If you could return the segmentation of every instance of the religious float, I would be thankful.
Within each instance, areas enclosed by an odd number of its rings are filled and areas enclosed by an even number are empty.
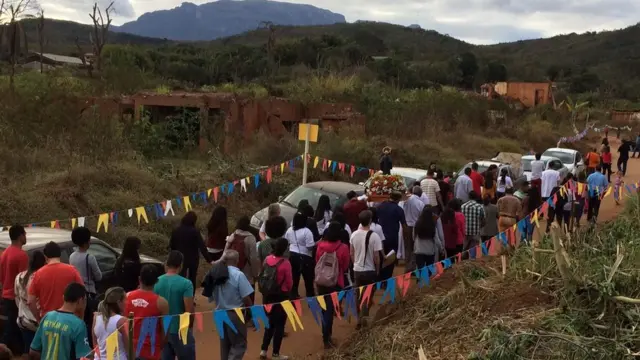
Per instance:
[[[400,192],[405,200],[407,190],[403,176],[397,175],[385,175],[378,173],[371,177],[365,184],[365,193],[367,197],[367,201],[376,203],[385,201],[389,199],[392,192]]]

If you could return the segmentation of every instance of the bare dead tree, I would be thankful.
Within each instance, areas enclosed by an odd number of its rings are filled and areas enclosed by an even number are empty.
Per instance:
[[[107,41],[108,33],[112,21],[111,14],[114,10],[113,6],[115,2],[111,2],[104,11],[105,13],[104,17],[96,2],[93,7],[93,11],[89,15],[93,23],[93,32],[90,37],[91,43],[92,43],[96,66],[96,68],[99,72],[102,69],[101,56],[103,48]]]
[[[15,70],[18,58],[20,55],[21,39],[24,39],[24,45],[25,53],[28,54],[28,40],[23,26],[20,20],[33,17],[33,12],[36,12],[40,8],[36,0],[6,0],[3,4],[4,10],[4,14],[8,14],[8,23],[9,53],[11,63],[10,84],[10,88],[14,90],[14,82]]]
[[[38,34],[38,38],[40,54],[40,72],[44,74],[44,66],[43,62],[44,46],[45,40],[44,29],[45,25],[44,10],[41,10],[39,16],[39,20],[37,26]]]
[[[80,44],[79,38],[76,36],[75,40],[75,44],[78,50],[80,59],[81,59],[84,68],[87,69],[88,74],[89,78],[93,76],[92,70],[93,72],[93,64],[91,61],[87,62],[86,56],[84,56],[85,52],[81,45]]]

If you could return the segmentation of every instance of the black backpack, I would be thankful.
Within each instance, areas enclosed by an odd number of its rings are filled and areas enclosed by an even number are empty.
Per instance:
[[[263,296],[269,296],[282,294],[281,288],[282,284],[277,282],[277,270],[280,265],[285,259],[280,259],[276,264],[272,266],[267,264],[266,259],[262,270],[259,275],[258,281],[258,285],[259,289]]]

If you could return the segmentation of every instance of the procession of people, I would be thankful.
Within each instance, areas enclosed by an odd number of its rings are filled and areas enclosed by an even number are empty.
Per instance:
[[[269,206],[268,217],[259,231],[251,227],[248,216],[239,217],[233,232],[229,232],[227,209],[219,205],[213,210],[203,237],[196,225],[198,216],[192,211],[187,212],[171,236],[164,274],[160,275],[152,265],[141,265],[139,251],[141,240],[134,237],[127,238],[115,270],[119,287],[110,288],[99,303],[95,284],[103,278],[96,259],[89,251],[92,233],[85,227],[74,228],[70,236],[77,249],[66,264],[61,262],[61,248],[53,241],[29,257],[23,248],[28,240],[28,232],[20,224],[9,228],[11,244],[0,256],[0,280],[2,284],[2,312],[7,317],[2,342],[14,353],[33,359],[79,359],[95,352],[95,358],[106,358],[109,338],[117,333],[118,359],[128,359],[128,342],[133,341],[136,359],[195,359],[195,339],[190,327],[185,338],[179,332],[178,316],[195,310],[195,290],[201,285],[204,296],[219,310],[248,309],[255,303],[273,304],[267,314],[271,326],[263,334],[260,359],[288,360],[280,351],[287,335],[285,331],[287,314],[280,302],[319,295],[326,297],[322,317],[322,340],[327,350],[336,346],[332,333],[335,306],[330,294],[344,289],[369,285],[391,278],[401,249],[406,272],[422,268],[441,259],[465,252],[512,226],[546,201],[550,201],[547,228],[555,221],[569,231],[579,227],[582,214],[587,212],[587,220],[593,223],[598,218],[601,196],[612,180],[612,159],[609,141],[605,138],[600,149],[595,149],[585,157],[587,174],[562,178],[557,170],[546,169],[540,153],[535,154],[530,181],[525,178],[512,179],[507,171],[493,165],[481,174],[475,162],[454,180],[431,163],[425,177],[408,186],[408,193],[393,192],[383,202],[373,204],[351,191],[346,203],[338,207],[323,195],[315,210],[306,199],[301,201],[290,225],[280,214],[280,206],[276,203]],[[233,326],[223,324],[219,355],[222,360],[242,360],[248,348],[247,333],[252,312],[229,311],[229,320]],[[621,191],[631,148],[627,141],[618,148],[618,171],[614,176],[615,191]],[[154,335],[140,338],[145,317],[161,318],[171,314],[171,323],[154,322]],[[381,171],[388,174],[394,171],[389,148],[385,148],[381,160]],[[567,182],[587,184],[585,193],[558,191]],[[201,257],[212,265],[201,284],[196,283]],[[357,327],[367,326],[371,301],[362,305]],[[126,314],[134,313],[133,340],[125,330]]]

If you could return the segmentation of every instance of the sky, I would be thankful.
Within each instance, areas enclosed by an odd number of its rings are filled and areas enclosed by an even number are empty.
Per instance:
[[[548,0],[280,0],[293,3],[304,3],[327,9],[344,15],[349,22],[360,20],[380,21],[404,25],[418,24],[425,29],[431,29],[476,44],[489,44],[553,36],[561,34],[620,29],[638,23],[637,15],[640,11],[640,0],[566,0],[562,1]],[[46,17],[90,23],[88,15],[93,5],[93,0],[39,0]],[[117,25],[134,20],[145,12],[164,9],[169,9],[179,6],[183,0],[115,0],[116,13],[113,24]],[[98,0],[99,5],[106,6],[111,0]],[[190,0],[197,4],[211,2],[206,0]]]

